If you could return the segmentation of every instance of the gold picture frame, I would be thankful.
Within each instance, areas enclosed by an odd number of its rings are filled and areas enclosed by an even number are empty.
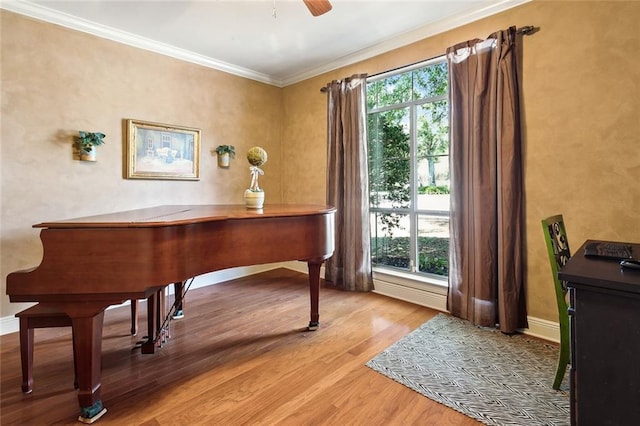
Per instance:
[[[199,180],[200,174],[200,160],[201,130],[196,128],[156,123],[131,119],[127,119],[126,154],[126,179]]]

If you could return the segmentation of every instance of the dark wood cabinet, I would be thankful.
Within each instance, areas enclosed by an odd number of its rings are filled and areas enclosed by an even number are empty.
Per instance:
[[[559,272],[559,278],[568,282],[570,295],[571,355],[570,383],[571,389],[571,424],[583,426],[594,425],[600,426],[609,425],[615,426],[640,425],[640,270],[622,269],[618,260],[584,256],[584,246],[593,241],[587,241]],[[633,244],[634,258],[640,256],[640,245]]]

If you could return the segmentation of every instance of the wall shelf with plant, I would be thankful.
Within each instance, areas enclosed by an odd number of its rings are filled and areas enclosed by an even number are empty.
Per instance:
[[[103,139],[107,136],[100,132],[93,132],[79,131],[79,135],[75,137],[75,142],[81,161],[96,161],[96,151],[95,147],[102,145],[105,143]]]
[[[230,159],[235,157],[235,147],[231,145],[220,145],[214,149],[218,157],[218,166],[222,168],[228,168],[230,165]]]

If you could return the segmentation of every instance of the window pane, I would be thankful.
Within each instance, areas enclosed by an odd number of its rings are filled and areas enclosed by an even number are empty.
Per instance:
[[[449,218],[445,216],[418,215],[418,270],[423,273],[428,273],[445,276],[448,276],[449,264]]]
[[[449,161],[449,123],[447,94],[448,68],[444,57],[441,62],[416,68],[369,83],[367,87],[369,174],[373,264],[378,268],[398,268],[410,273],[433,274],[443,277],[448,276],[450,178]]]
[[[448,211],[448,197],[450,185],[449,160],[448,154],[449,144],[449,133],[447,101],[439,101],[417,106],[417,147],[418,200],[417,207],[421,210],[443,210]]]
[[[414,100],[429,98],[446,95],[448,82],[448,74],[446,61],[442,63],[433,65],[413,71],[413,92]]]
[[[409,208],[411,195],[410,184],[410,149],[409,112],[408,108],[397,109],[368,115],[368,130],[369,144],[368,148],[369,162],[369,173],[370,201],[372,207],[395,208]]]
[[[377,92],[377,108],[389,106],[411,101],[412,93],[412,77],[410,72],[405,73],[390,77],[379,81],[380,85]]]
[[[370,110],[378,107],[378,98],[380,91],[382,87],[382,81],[375,81],[377,82],[367,83],[367,109]]]
[[[373,266],[388,266],[410,270],[410,249],[409,226],[409,219],[408,215],[392,213],[371,212],[371,224],[372,236],[371,240],[372,262]]]
[[[448,212],[450,208],[450,199],[449,188],[444,186],[431,187],[421,186],[417,198],[417,210],[422,211],[429,210],[427,211]]]

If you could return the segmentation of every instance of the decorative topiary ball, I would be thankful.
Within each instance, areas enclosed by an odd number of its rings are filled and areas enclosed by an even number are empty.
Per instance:
[[[249,163],[253,166],[257,167],[262,165],[266,162],[268,157],[266,152],[263,148],[255,146],[249,149],[247,153],[247,158]]]

